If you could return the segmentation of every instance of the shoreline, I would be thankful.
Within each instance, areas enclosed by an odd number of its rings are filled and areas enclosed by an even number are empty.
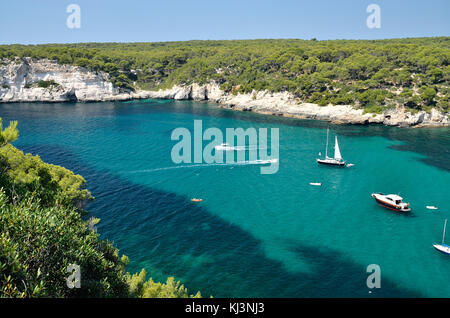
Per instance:
[[[52,100],[46,99],[40,100],[36,99],[32,100],[10,100],[6,101],[0,100],[0,104],[31,103],[46,103],[50,104],[59,103],[90,103],[135,101],[149,99],[172,100],[188,100],[200,102],[208,102],[217,104],[221,108],[236,111],[246,112],[277,117],[282,117],[295,119],[312,120],[326,121],[333,124],[340,125],[378,125],[405,128],[445,128],[450,127],[450,120],[446,120],[446,122],[429,122],[412,124],[408,122],[393,122],[388,124],[378,120],[374,120],[368,117],[371,116],[382,116],[385,114],[380,114],[366,113],[368,118],[362,121],[356,120],[357,121],[334,119],[327,117],[321,117],[320,114],[305,115],[299,114],[294,114],[282,111],[274,111],[240,106],[231,104],[223,103],[208,99],[200,100],[190,98],[188,99],[180,99],[165,97],[153,97],[152,94],[159,91],[139,91],[138,96],[133,96],[135,93],[125,96],[120,96],[109,98],[78,100]],[[319,106],[315,104],[310,104],[319,107],[337,107],[340,105]],[[407,112],[405,113],[401,112],[396,114],[406,116],[413,114]],[[442,113],[438,113],[444,116],[449,116],[448,114]],[[397,113],[394,111],[390,110],[393,113]],[[144,92],[144,96],[140,95]],[[150,97],[146,95],[150,93]],[[427,112],[421,111],[419,111],[425,113]]]
[[[301,119],[322,120],[337,124],[363,125],[380,124],[388,126],[409,127],[450,127],[449,113],[440,112],[433,107],[429,113],[422,110],[413,113],[406,111],[404,107],[385,110],[382,114],[364,113],[364,109],[357,109],[350,105],[334,105],[320,106],[316,104],[303,102],[288,92],[253,91],[249,93],[229,93],[221,90],[218,84],[213,82],[206,84],[175,85],[171,88],[156,91],[146,90],[138,90],[134,92],[124,92],[114,86],[110,79],[109,73],[97,72],[82,67],[70,65],[62,65],[50,60],[34,60],[30,58],[23,58],[20,62],[8,63],[0,66],[0,77],[3,83],[0,87],[0,103],[40,102],[41,103],[126,101],[152,98],[159,99],[206,101],[217,103],[221,108],[243,111],[248,111],[267,115]],[[42,81],[53,84],[46,87],[38,85]]]
[[[247,111],[266,115],[290,118],[327,121],[334,124],[365,125],[375,124],[379,125],[416,128],[429,127],[450,127],[449,114],[442,113],[433,108],[430,113],[418,111],[415,115],[402,109],[390,109],[381,114],[365,113],[363,109],[356,109],[349,105],[336,105],[320,106],[316,104],[300,102],[288,92],[282,92],[274,93],[263,91],[241,94],[224,93],[215,82],[206,85],[193,84],[186,86],[175,86],[169,89],[154,91],[141,91],[136,93],[139,99],[146,98],[176,100],[188,100],[214,102],[221,108],[239,111]]]

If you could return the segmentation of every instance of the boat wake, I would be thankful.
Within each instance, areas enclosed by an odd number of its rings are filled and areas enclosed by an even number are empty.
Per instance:
[[[253,150],[264,149],[266,148],[257,148],[259,147],[255,145],[249,146],[230,146],[229,144],[225,143],[223,143],[223,144],[215,146],[215,150],[220,151],[248,151]]]
[[[278,159],[259,159],[257,160],[245,161],[233,163],[222,163],[200,164],[194,164],[180,165],[167,167],[163,167],[151,169],[146,169],[130,171],[127,171],[127,173],[148,173],[160,171],[165,170],[179,169],[190,168],[209,167],[218,166],[230,166],[253,165],[261,165],[278,162]]]

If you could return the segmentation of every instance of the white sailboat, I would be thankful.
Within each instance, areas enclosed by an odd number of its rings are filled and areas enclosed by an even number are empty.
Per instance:
[[[340,150],[338,142],[337,136],[335,136],[334,157],[335,158],[332,158],[328,157],[328,146],[329,132],[329,128],[327,128],[327,137],[326,148],[325,159],[323,159],[317,158],[316,161],[320,164],[336,166],[344,167],[346,163],[343,159]]]
[[[444,229],[443,234],[442,243],[440,244],[435,244],[432,246],[439,251],[450,255],[450,246],[444,243],[445,239],[445,235],[447,222],[447,219],[445,219]]]

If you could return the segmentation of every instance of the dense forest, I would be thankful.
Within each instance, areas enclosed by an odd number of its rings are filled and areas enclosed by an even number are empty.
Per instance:
[[[248,93],[254,90],[288,91],[294,94],[300,102],[312,102],[321,105],[349,104],[374,112],[380,112],[387,108],[403,105],[413,111],[435,107],[449,112],[450,50],[450,37],[379,40],[332,40],[328,41],[306,40],[269,40],[198,41],[147,43],[95,43],[28,45],[0,45],[0,59],[13,59],[19,57],[48,58],[63,64],[72,64],[98,71],[104,71],[110,74],[114,85],[126,90],[167,88],[177,84],[204,83],[215,81],[223,90],[234,93],[243,92]]]
[[[125,271],[129,260],[125,255],[119,256],[118,250],[108,241],[100,240],[94,226],[99,220],[89,216],[83,208],[85,202],[93,199],[85,185],[84,178],[62,167],[45,163],[39,157],[24,153],[10,144],[18,138],[17,122],[12,122],[4,130],[0,119],[0,297],[168,297],[201,297],[200,293],[191,296],[185,287],[171,276],[165,284],[154,282],[151,278],[147,279],[145,270],[133,275]],[[69,288],[66,282],[71,274],[67,267],[71,264],[79,266],[81,277],[78,288]],[[79,282],[70,280],[75,287]]]

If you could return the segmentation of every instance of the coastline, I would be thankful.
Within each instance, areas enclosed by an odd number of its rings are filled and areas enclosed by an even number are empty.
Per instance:
[[[403,108],[386,110],[383,114],[364,113],[364,109],[356,109],[350,105],[334,105],[320,106],[316,104],[301,102],[288,92],[271,93],[266,91],[262,91],[236,95],[222,91],[217,84],[213,83],[203,85],[195,84],[184,86],[175,86],[170,89],[155,91],[144,91],[136,92],[139,98],[209,101],[218,103],[220,107],[240,111],[248,111],[268,115],[302,119],[323,120],[336,124],[366,125],[371,124],[382,124],[387,126],[410,127],[448,127],[450,123],[449,114],[442,113],[433,108],[430,113],[419,111],[415,114],[408,112]]]
[[[87,102],[120,101],[151,98],[160,99],[190,100],[215,102],[224,108],[241,111],[251,111],[257,113],[269,115],[303,119],[323,120],[338,124],[366,125],[371,124],[382,124],[388,126],[411,127],[446,127],[450,125],[449,113],[443,113],[433,108],[429,113],[422,111],[413,114],[402,107],[386,110],[382,114],[364,113],[364,109],[357,109],[350,105],[334,105],[320,106],[316,104],[302,102],[289,92],[281,92],[273,93],[266,91],[254,91],[250,93],[228,93],[220,89],[218,84],[212,83],[200,85],[196,83],[183,86],[176,85],[169,89],[155,91],[145,90],[139,90],[135,92],[124,92],[114,86],[107,73],[92,71],[82,67],[69,65],[61,65],[51,60],[34,60],[30,58],[15,61],[0,65],[0,76],[2,83],[0,87],[0,103],[29,102]],[[40,81],[54,81],[55,84],[48,87],[40,87],[35,84]]]

